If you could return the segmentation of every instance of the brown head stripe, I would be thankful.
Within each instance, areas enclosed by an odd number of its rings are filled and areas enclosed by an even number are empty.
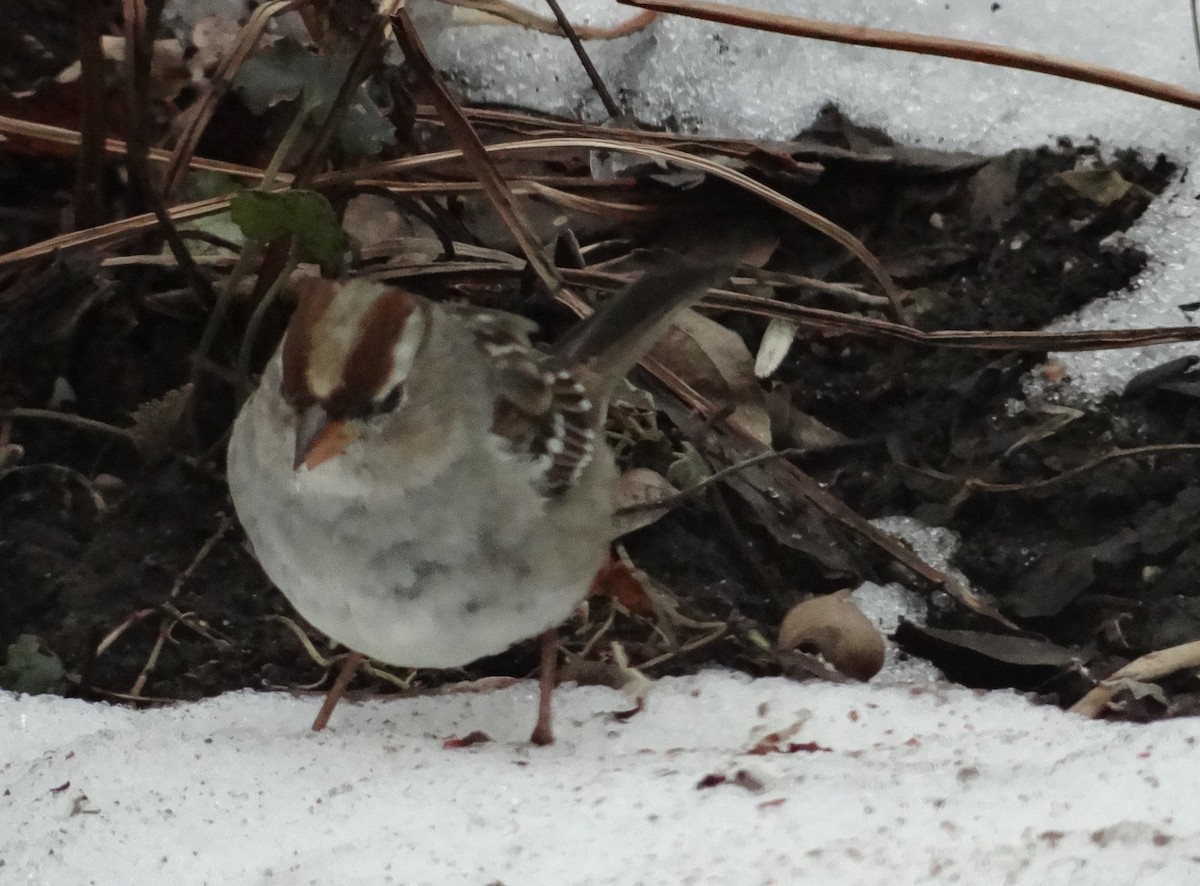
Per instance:
[[[331,396],[329,407],[331,414],[350,415],[368,411],[374,398],[386,394],[381,389],[392,371],[394,362],[394,348],[409,317],[418,307],[416,298],[401,289],[390,289],[378,296],[370,308],[360,319],[357,342],[345,361],[341,383]]]
[[[308,372],[314,326],[327,309],[335,294],[335,283],[321,278],[309,277],[300,280],[296,287],[298,304],[290,320],[283,347],[282,362],[282,394],[287,401],[302,408],[312,404],[315,399],[308,385]]]

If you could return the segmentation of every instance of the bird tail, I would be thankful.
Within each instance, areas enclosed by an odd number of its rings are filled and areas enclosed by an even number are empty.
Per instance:
[[[611,388],[642,358],[665,333],[676,314],[699,300],[709,288],[716,287],[728,281],[755,239],[751,226],[745,224],[724,232],[718,237],[705,237],[703,244],[684,253],[665,251],[640,278],[611,297],[559,342],[555,350],[558,356],[570,364],[586,366],[606,387]]]

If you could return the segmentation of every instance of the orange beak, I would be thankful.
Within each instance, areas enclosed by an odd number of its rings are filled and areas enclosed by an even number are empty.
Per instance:
[[[295,451],[293,468],[298,471],[301,465],[311,470],[342,453],[346,447],[357,436],[353,428],[340,420],[330,420],[324,409],[317,404],[305,409],[298,418],[296,429]]]

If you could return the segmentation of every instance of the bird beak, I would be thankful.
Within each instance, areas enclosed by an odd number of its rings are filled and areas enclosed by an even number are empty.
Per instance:
[[[295,451],[293,468],[298,471],[302,465],[312,470],[328,460],[342,453],[348,444],[355,439],[356,433],[346,422],[338,420],[330,420],[324,409],[318,405],[313,405],[306,408],[298,418],[296,427]]]

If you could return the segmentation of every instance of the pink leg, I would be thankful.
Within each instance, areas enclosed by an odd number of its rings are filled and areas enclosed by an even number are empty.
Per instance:
[[[557,628],[552,628],[541,634],[541,650],[539,674],[539,702],[537,722],[530,739],[533,744],[542,746],[552,744],[554,740],[551,723],[551,700],[556,681],[557,659]]]
[[[348,685],[366,657],[358,652],[350,652],[346,656],[338,675],[328,692],[317,716],[312,725],[312,731],[322,731],[329,722],[334,709],[344,693]]]

